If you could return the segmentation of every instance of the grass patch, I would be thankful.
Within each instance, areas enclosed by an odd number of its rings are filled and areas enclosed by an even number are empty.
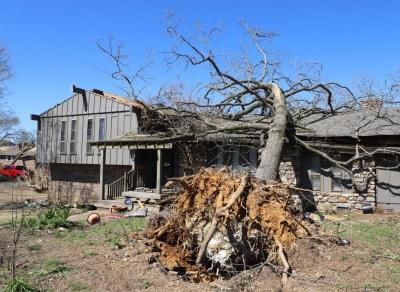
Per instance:
[[[72,282],[68,284],[68,285],[72,292],[73,291],[82,291],[87,289],[88,287],[82,283],[80,282]]]
[[[41,250],[42,246],[38,244],[34,244],[34,245],[27,246],[26,249],[29,251],[34,251]]]
[[[368,290],[377,291],[385,291],[386,289],[386,287],[384,285],[380,284],[374,285],[370,283],[366,283],[364,286],[364,289]]]
[[[125,240],[131,239],[132,233],[144,230],[147,225],[148,221],[146,219],[131,217],[133,218],[120,219],[112,220],[101,225],[100,226],[102,233],[112,247],[114,247],[117,249],[121,247],[121,239],[127,239]]]
[[[399,235],[400,231],[400,227],[395,220],[390,218],[386,221],[375,221],[371,223],[367,222],[344,222],[338,225],[333,225],[330,223],[324,224],[329,231],[337,235],[341,238],[347,239],[351,241],[355,240],[359,240],[362,244],[366,243],[370,244],[374,246],[380,250],[383,248],[389,248],[400,244],[400,239]]]
[[[87,258],[92,258],[98,255],[98,253],[94,252],[90,252],[83,255],[85,256],[82,257]]]
[[[61,232],[57,231],[54,235],[54,238],[58,239],[63,238],[65,238],[65,234]]]
[[[22,278],[17,278],[13,281],[11,280],[6,283],[5,286],[6,289],[2,291],[7,292],[40,292],[41,290],[35,287],[29,283],[26,279]]]
[[[90,235],[84,230],[74,230],[69,233],[68,232],[68,237],[69,241],[76,242],[81,241],[87,238]]]
[[[36,270],[28,274],[35,276],[42,276],[50,274],[60,274],[66,272],[72,271],[73,269],[74,268],[64,266],[59,260],[55,259],[47,259],[44,265],[45,267],[42,269]]]

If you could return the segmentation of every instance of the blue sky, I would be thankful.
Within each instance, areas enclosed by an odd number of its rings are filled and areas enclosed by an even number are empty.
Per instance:
[[[164,25],[157,22],[163,17],[165,9],[179,8],[178,12],[186,19],[185,26],[190,30],[194,21],[199,20],[210,27],[220,21],[224,22],[224,30],[229,32],[230,40],[224,43],[227,48],[237,49],[235,38],[240,39],[242,30],[237,26],[241,19],[246,19],[250,25],[277,31],[280,35],[273,45],[290,53],[291,57],[300,60],[323,62],[325,76],[349,86],[353,75],[364,72],[373,75],[375,79],[384,80],[386,74],[395,72],[400,66],[400,39],[399,35],[400,21],[400,1],[372,1],[364,0],[343,1],[339,0],[303,1],[279,1],[275,0],[251,1],[221,0],[208,1],[115,0],[111,1],[97,0],[68,1],[64,0],[52,1],[0,0],[0,38],[7,43],[8,52],[12,54],[12,61],[16,75],[15,79],[7,85],[12,94],[6,97],[10,108],[14,110],[21,120],[21,125],[28,130],[36,129],[36,123],[29,120],[30,114],[39,114],[71,96],[70,85],[74,85],[87,89],[99,88],[105,91],[121,94],[118,84],[104,75],[97,67],[108,69],[112,68],[112,62],[94,45],[94,39],[101,37],[106,40],[109,35],[114,35],[116,40],[126,42],[126,51],[134,56],[131,61],[133,67],[145,63],[146,48],[167,49],[170,41],[163,35]]]

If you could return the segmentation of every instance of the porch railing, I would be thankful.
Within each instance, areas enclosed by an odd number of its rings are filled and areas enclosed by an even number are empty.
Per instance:
[[[109,184],[107,188],[107,199],[113,199],[122,195],[122,192],[127,191],[133,190],[136,188],[136,184],[135,177],[134,169],[133,169],[128,172],[125,172],[123,177]]]

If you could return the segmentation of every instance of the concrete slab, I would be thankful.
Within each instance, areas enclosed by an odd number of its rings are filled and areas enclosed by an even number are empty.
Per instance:
[[[106,211],[104,208],[103,210],[96,210],[84,212],[82,213],[69,216],[67,220],[70,221],[76,222],[77,221],[86,221],[88,216],[93,213],[96,213],[100,215],[101,216],[103,216],[110,213],[108,212],[110,211]]]
[[[162,193],[160,194],[153,192],[133,191],[125,191],[127,192],[122,192],[122,196],[126,197],[135,198],[142,200],[150,199],[157,200],[163,199],[169,196],[174,193]]]

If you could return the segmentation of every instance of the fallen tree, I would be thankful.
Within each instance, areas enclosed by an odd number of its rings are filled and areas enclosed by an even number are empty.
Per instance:
[[[186,272],[193,273],[192,278],[197,281],[209,281],[219,277],[226,278],[238,271],[246,270],[257,264],[265,262],[277,266],[282,275],[282,280],[286,279],[289,265],[283,251],[290,246],[292,242],[299,238],[308,237],[315,233],[315,228],[305,219],[301,209],[296,208],[291,201],[291,193],[287,185],[266,185],[259,180],[246,174],[230,173],[226,167],[218,170],[210,168],[200,170],[196,175],[174,179],[169,183],[178,183],[184,190],[176,199],[172,206],[171,216],[167,218],[158,217],[150,221],[147,236],[151,240],[159,261],[169,270],[173,271],[182,269]]]

